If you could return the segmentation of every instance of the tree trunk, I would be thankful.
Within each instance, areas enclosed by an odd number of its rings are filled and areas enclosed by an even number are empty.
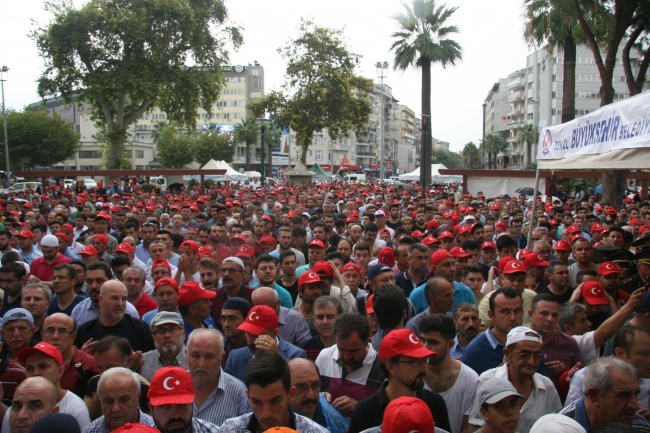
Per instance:
[[[302,144],[300,147],[301,147],[302,151],[301,150],[300,160],[305,167],[306,167],[306,163],[307,151],[309,144],[309,142],[307,141],[303,143]]]
[[[620,170],[604,170],[602,173],[602,178],[603,192],[602,203],[607,203],[617,208],[621,206],[625,197],[625,190],[627,186],[627,177],[628,171]]]
[[[126,140],[126,135],[121,135],[113,133],[107,133],[108,144],[108,156],[106,159],[106,169],[121,169],[121,165],[122,157],[124,152],[124,148]]]
[[[250,151],[251,143],[247,141],[246,144],[246,171],[250,171]]]
[[[563,71],[564,75],[563,88],[562,113],[561,118],[563,123],[573,120],[575,117],[575,95],[576,83],[575,79],[576,57],[576,44],[570,31],[564,38],[564,64]]]
[[[427,58],[423,58],[421,62],[422,74],[422,92],[421,96],[422,112],[422,116],[426,126],[425,139],[422,144],[421,173],[421,180],[423,183],[422,187],[425,188],[429,186],[431,182],[431,164],[432,142],[431,93],[431,60]]]
[[[273,177],[273,173],[272,168],[273,168],[272,159],[272,145],[269,141],[268,148],[268,177]]]

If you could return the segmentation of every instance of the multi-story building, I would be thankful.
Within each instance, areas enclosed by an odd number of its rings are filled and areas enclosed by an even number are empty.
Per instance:
[[[398,145],[395,154],[395,164],[397,169],[396,174],[400,174],[412,172],[419,164],[417,159],[420,153],[421,137],[421,122],[419,118],[415,116],[415,112],[410,108],[404,105],[399,105],[397,128],[397,137]]]
[[[487,136],[492,134],[500,136],[504,140],[509,136],[510,132],[508,128],[508,116],[509,106],[508,101],[510,97],[510,91],[508,90],[509,78],[501,78],[493,85],[484,101],[485,111],[485,117],[484,134]],[[483,154],[482,167],[487,169],[488,165],[487,154]]]
[[[507,100],[509,106],[507,114],[507,128],[509,132],[506,141],[506,147],[504,151],[497,154],[497,167],[500,168],[523,168],[523,155],[520,151],[520,133],[525,124],[525,105],[526,69],[522,69],[511,73],[508,77],[508,81],[507,88],[509,92]]]
[[[223,133],[231,133],[235,125],[250,114],[246,106],[252,101],[264,96],[264,68],[256,62],[252,65],[224,66],[226,82],[221,92],[221,96],[214,106],[211,114],[199,108],[197,120],[197,130],[219,127]],[[98,139],[98,129],[82,103],[65,104],[59,99],[45,101],[46,108],[53,112],[57,112],[66,120],[72,123],[75,130],[81,133],[81,148],[71,159],[60,164],[56,167],[77,170],[95,170],[101,168],[101,148],[105,143]],[[156,161],[156,147],[152,137],[153,133],[167,121],[167,114],[154,107],[129,128],[130,138],[125,147],[127,157],[133,169],[143,169],[160,168],[160,164]],[[243,143],[238,143],[232,166],[242,172],[245,165],[245,147]],[[261,149],[258,145],[251,150],[251,168],[260,171]],[[37,107],[43,103],[37,102],[30,106]]]

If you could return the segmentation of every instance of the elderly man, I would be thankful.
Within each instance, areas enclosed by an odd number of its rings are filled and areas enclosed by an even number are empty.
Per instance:
[[[187,358],[184,343],[185,335],[183,319],[176,313],[172,312],[160,312],[151,320],[151,329],[154,341],[155,349],[143,354],[144,363],[140,374],[148,380],[150,380],[158,369],[168,366],[178,366],[187,369]]]
[[[374,427],[382,423],[384,411],[390,401],[400,397],[417,397],[426,403],[434,418],[437,426],[447,431],[451,431],[449,423],[447,408],[443,399],[438,393],[423,389],[425,384],[424,379],[426,375],[427,359],[436,354],[423,346],[415,334],[410,329],[400,329],[389,332],[382,341],[379,352],[380,366],[386,380],[374,394],[360,401],[356,406],[352,415],[349,433],[358,433],[366,429]]]
[[[83,433],[108,433],[128,423],[137,423],[152,427],[155,425],[153,419],[141,411],[138,406],[141,390],[139,375],[123,367],[115,367],[107,370],[100,376],[97,389],[103,415],[95,420],[83,430]]]
[[[123,283],[111,279],[102,285],[99,298],[100,317],[85,323],[79,327],[75,341],[75,346],[91,354],[95,343],[105,336],[112,335],[127,338],[133,350],[145,352],[154,349],[153,340],[149,326],[145,322],[125,314],[127,302],[127,290]]]
[[[52,295],[51,289],[45,285],[40,283],[32,283],[24,287],[21,303],[21,307],[33,314],[34,325],[37,329],[33,337],[34,341],[41,342],[41,336],[42,326],[46,317],[49,306],[51,301]]]
[[[639,380],[634,367],[621,359],[613,357],[596,359],[585,370],[582,389],[584,396],[562,408],[558,412],[578,422],[587,432],[602,424],[617,423],[630,425],[638,431],[650,431],[650,422],[637,413],[639,406],[636,395],[640,392]]]
[[[23,349],[18,355],[18,361],[25,365],[27,378],[40,376],[45,378],[55,386],[57,395],[57,405],[59,408],[59,412],[68,414],[74,416],[78,423],[81,429],[85,428],[90,422],[88,411],[82,399],[71,392],[62,388],[60,384],[60,379],[63,372],[63,358],[56,348],[48,343],[42,342],[33,347]],[[3,432],[8,428],[8,420],[6,416],[3,422]]]
[[[305,351],[283,340],[279,335],[278,322],[277,315],[274,310],[265,305],[260,305],[252,308],[249,313],[243,324],[239,326],[239,329],[245,331],[248,347],[236,349],[231,352],[225,370],[230,374],[244,382],[246,368],[252,358],[259,355],[266,353],[278,354],[288,360],[295,358],[306,358]]]
[[[221,427],[221,433],[245,433],[251,431],[263,432],[276,427],[292,429],[300,433],[325,433],[327,430],[304,416],[294,413],[290,407],[290,401],[295,391],[291,386],[290,370],[282,356],[265,354],[254,358],[246,371],[245,382],[249,402],[253,412],[226,420]]]
[[[290,399],[290,405],[294,412],[307,418],[317,423],[328,430],[332,433],[347,433],[350,422],[335,409],[320,392],[322,385],[318,372],[312,361],[297,358],[287,362],[291,373],[291,386],[295,388],[296,392]]]
[[[252,297],[253,305],[265,305],[275,310],[278,316],[279,330],[279,335],[286,341],[294,345],[299,346],[312,338],[307,323],[297,311],[280,306],[280,300],[277,293],[274,289],[267,287],[260,287],[253,292]]]
[[[562,407],[559,396],[551,380],[537,372],[542,355],[542,337],[536,332],[526,327],[518,326],[508,332],[507,339],[503,352],[505,361],[504,365],[484,371],[479,377],[477,388],[484,381],[493,377],[499,377],[509,380],[513,385],[518,393],[526,397],[526,401],[521,408],[518,432],[527,433],[538,418],[555,411]],[[479,427],[486,424],[480,411],[480,404],[476,398],[470,419],[469,424]]]
[[[246,391],[242,383],[223,371],[221,367],[221,359],[223,352],[223,338],[217,330],[211,329],[197,329],[190,334],[187,347],[188,359],[188,366],[196,394],[194,399],[193,410],[194,417],[199,418],[220,426],[226,419],[242,415],[251,411],[246,395]]]
[[[101,287],[105,283],[113,278],[111,270],[109,265],[103,262],[94,262],[87,266],[85,275],[86,289],[89,297],[77,305],[72,311],[71,317],[75,319],[77,328],[89,321],[96,319],[100,316],[99,300]],[[135,308],[131,303],[127,302],[126,307],[126,314],[132,317],[139,319],[140,316]]]
[[[243,283],[244,273],[245,268],[242,260],[237,257],[229,257],[221,262],[222,287],[216,291],[217,295],[212,301],[211,312],[211,317],[218,323],[221,316],[221,311],[227,299],[238,297],[246,299],[252,305],[252,294],[254,289],[247,286]]]
[[[0,334],[3,338],[4,342],[0,351],[0,359],[8,361],[16,358],[19,351],[27,347],[35,346],[36,342],[33,338],[34,333],[36,329],[32,315],[27,310],[20,308],[15,308],[4,314],[2,321],[3,325]]]
[[[128,295],[127,298],[130,303],[134,305],[140,317],[142,317],[147,313],[157,308],[158,306],[156,302],[149,296],[145,295],[143,291],[147,283],[145,273],[141,268],[134,266],[130,266],[122,271],[122,281],[127,288]]]
[[[157,428],[163,432],[175,432],[179,431],[197,433],[219,433],[219,427],[210,422],[194,417],[192,408],[195,397],[195,392],[190,375],[186,370],[178,367],[166,367],[157,371],[152,379],[148,394],[151,415]]]
[[[73,344],[76,334],[76,327],[74,319],[62,313],[55,313],[45,319],[43,324],[42,337],[43,341],[55,346],[62,356],[64,370],[60,381],[62,389],[71,391],[80,398],[83,398],[88,380],[98,373],[95,364],[94,358],[90,355],[76,348]]]
[[[48,380],[42,377],[32,377],[25,380],[20,384],[15,392],[11,408],[7,411],[9,418],[9,427],[6,433],[28,433],[35,421],[50,413],[58,412],[57,400],[57,391],[55,386]]]

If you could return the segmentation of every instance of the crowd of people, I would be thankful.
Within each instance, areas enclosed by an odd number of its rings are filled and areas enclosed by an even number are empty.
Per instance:
[[[0,411],[3,433],[75,432],[254,433],[270,431],[312,433],[408,432],[441,433],[650,432],[650,297],[646,282],[650,272],[650,204],[635,196],[620,203],[607,203],[579,187],[554,204],[515,194],[490,197],[459,192],[458,186],[405,189],[379,183],[261,186],[218,185],[203,193],[196,188],[178,194],[161,192],[130,179],[88,192],[80,183],[74,190],[54,187],[40,194],[30,191],[12,194],[0,203],[0,285],[1,292]]]

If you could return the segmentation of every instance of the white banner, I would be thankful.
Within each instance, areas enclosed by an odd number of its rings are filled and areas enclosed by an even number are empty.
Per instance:
[[[602,154],[615,150],[646,147],[650,147],[650,90],[639,95],[605,106],[591,113],[564,124],[541,128],[537,159],[541,161],[546,160],[556,160],[579,155],[589,155]]]

